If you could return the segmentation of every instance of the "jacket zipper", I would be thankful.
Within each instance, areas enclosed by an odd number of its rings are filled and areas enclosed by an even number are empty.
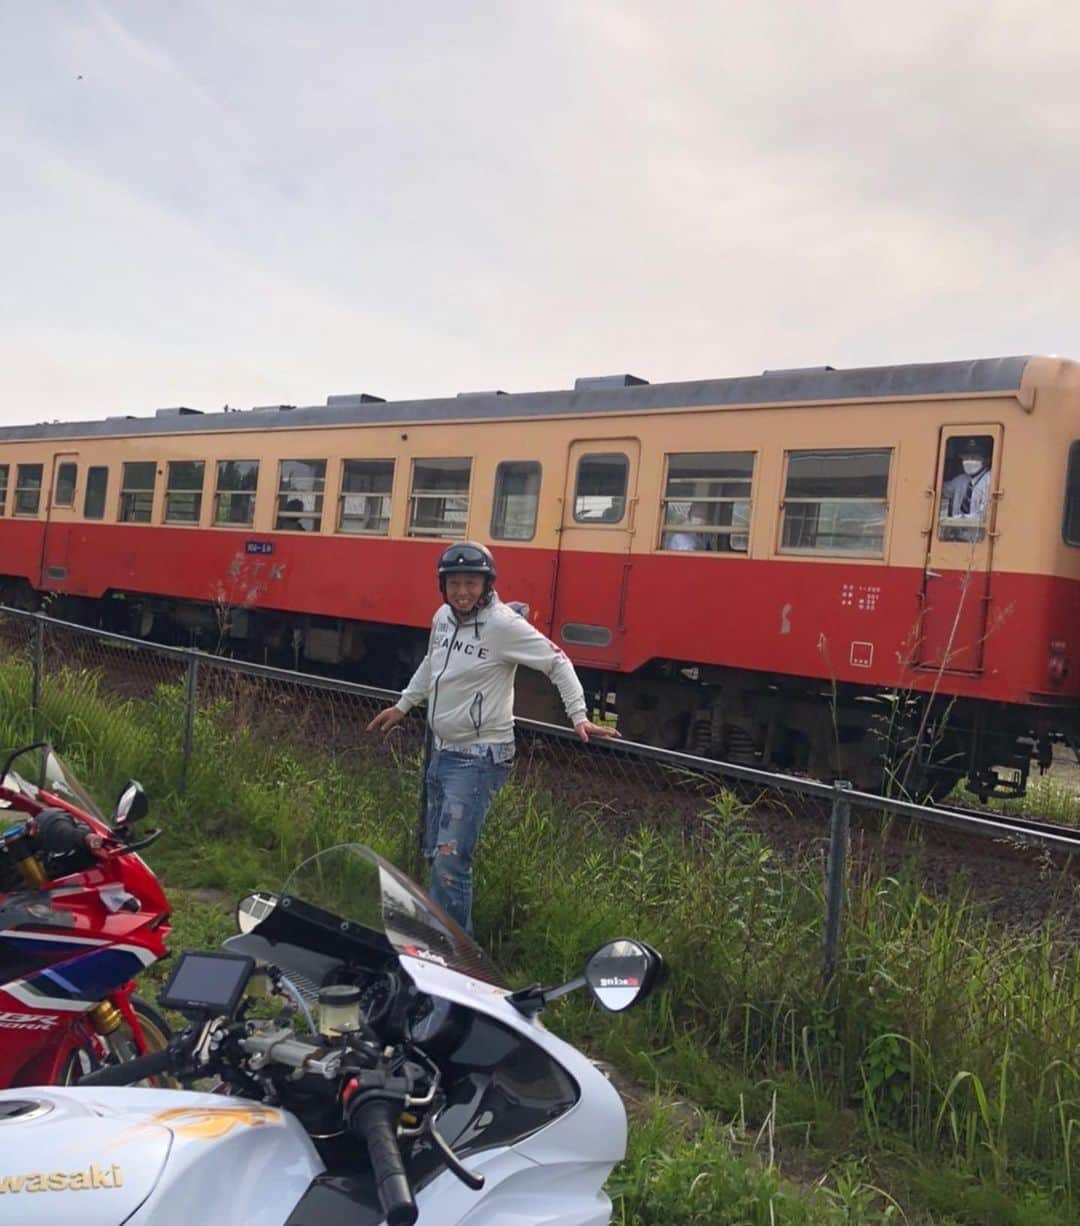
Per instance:
[[[429,703],[428,722],[434,736],[434,720],[437,701],[439,684],[448,667],[460,627],[455,618],[453,633],[447,648],[446,660],[433,685],[431,702]]]

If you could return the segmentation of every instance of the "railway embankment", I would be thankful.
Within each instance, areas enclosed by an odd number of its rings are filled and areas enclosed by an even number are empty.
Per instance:
[[[825,856],[821,821],[721,791],[636,793],[629,812],[610,783],[600,796],[567,786],[536,754],[496,803],[480,848],[476,908],[479,933],[513,982],[558,980],[611,933],[636,933],[663,950],[672,968],[668,989],[639,1014],[613,1020],[579,1001],[565,1001],[547,1022],[610,1063],[637,1089],[631,1157],[611,1184],[622,1221],[709,1222],[1069,1222],[1077,1209],[1080,1012],[1075,875],[1036,854],[989,847],[1001,870],[972,869],[959,842],[947,856],[939,835],[914,838],[897,827],[857,829],[845,874],[845,920],[834,976],[822,983],[821,952]],[[183,686],[168,680],[132,698],[112,693],[88,667],[55,672],[31,713],[29,669],[19,660],[0,661],[0,733],[7,744],[47,734],[96,782],[109,790],[133,774],[144,782],[167,833],[154,851],[155,863],[178,898],[176,943],[206,945],[218,939],[230,922],[216,895],[184,896],[186,888],[237,895],[255,886],[275,887],[292,864],[317,847],[358,838],[405,864],[414,858],[420,758],[414,743],[372,747],[344,711],[320,741],[298,733],[302,711],[243,691],[215,696],[187,730],[196,749],[183,776]],[[995,914],[994,890],[1005,898],[1012,887],[1042,899],[1037,911]],[[807,837],[783,836],[802,822]]]

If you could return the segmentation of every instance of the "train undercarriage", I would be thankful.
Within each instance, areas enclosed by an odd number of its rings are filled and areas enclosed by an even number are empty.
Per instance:
[[[1032,766],[1048,769],[1055,741],[1078,742],[1075,712],[865,687],[681,661],[654,661],[631,675],[579,669],[594,718],[615,718],[623,737],[665,748],[756,767],[826,779],[847,779],[857,788],[901,797],[942,799],[961,785],[978,799],[1023,796]],[[34,591],[24,580],[0,581],[0,602],[21,609],[45,608],[49,615],[149,640],[242,657],[295,670],[317,672],[398,690],[404,685],[426,649],[427,633],[414,628],[170,599],[134,593],[111,593],[100,600]],[[557,694],[543,677],[519,670],[516,711],[521,716],[556,723],[566,722]]]

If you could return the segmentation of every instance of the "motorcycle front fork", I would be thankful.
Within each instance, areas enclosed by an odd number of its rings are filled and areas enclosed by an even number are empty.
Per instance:
[[[87,1017],[91,1034],[91,1047],[95,1058],[103,1063],[110,1058],[120,1063],[147,1052],[147,1044],[137,1015],[130,1000],[134,985],[127,985],[100,1002],[88,1012]],[[126,1023],[127,1033],[123,1029]]]

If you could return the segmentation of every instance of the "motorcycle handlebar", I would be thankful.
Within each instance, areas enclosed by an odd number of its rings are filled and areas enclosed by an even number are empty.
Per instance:
[[[373,1098],[356,1106],[349,1118],[350,1127],[366,1145],[379,1198],[389,1226],[410,1226],[417,1221],[418,1211],[406,1173],[395,1130],[399,1108],[386,1099]]]
[[[87,839],[93,832],[91,828],[64,810],[47,807],[37,814],[38,833],[37,840],[42,852],[59,855],[85,849],[87,844]]]
[[[173,1066],[174,1052],[167,1047],[159,1051],[152,1052],[117,1065],[107,1065],[80,1078],[78,1084],[85,1086],[120,1086],[127,1085],[170,1070]]]

